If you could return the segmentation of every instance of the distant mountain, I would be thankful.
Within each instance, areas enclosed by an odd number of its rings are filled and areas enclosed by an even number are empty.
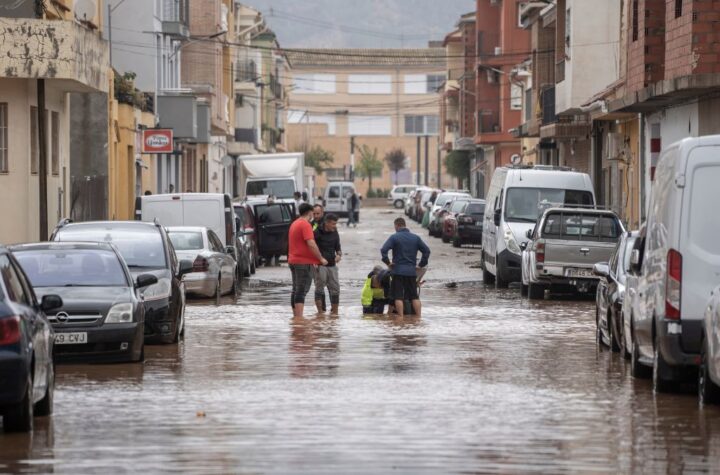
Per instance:
[[[470,0],[264,0],[245,0],[247,4],[262,11],[271,27],[278,36],[282,47],[351,47],[355,48],[400,47],[424,47],[429,40],[442,40],[447,33],[451,31],[462,14],[475,10],[476,1]]]

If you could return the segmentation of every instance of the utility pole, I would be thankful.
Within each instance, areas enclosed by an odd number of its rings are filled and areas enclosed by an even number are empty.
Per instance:
[[[44,79],[37,79],[37,106],[38,110],[37,117],[38,122],[37,127],[38,135],[38,162],[39,194],[39,241],[47,241],[48,237],[48,214],[47,191],[47,151],[46,128],[45,99],[45,84]]]
[[[424,182],[425,186],[429,186],[429,137],[430,136],[426,135],[424,136],[425,140],[425,171]],[[439,184],[438,187],[439,189]]]
[[[438,142],[437,151],[437,188],[442,188],[441,181],[441,148],[439,143]]]
[[[350,140],[350,166],[349,179],[350,181],[354,181],[354,174],[355,154],[354,156],[355,150],[355,137],[351,135]]]
[[[420,178],[421,164],[421,137],[417,135],[417,152],[416,159],[417,163],[416,174],[416,185],[420,186],[421,182]]]
[[[113,49],[112,30],[112,13],[126,0],[121,0],[113,7],[109,1],[107,5],[108,17],[108,34],[109,56],[109,63],[112,68],[112,53]]]

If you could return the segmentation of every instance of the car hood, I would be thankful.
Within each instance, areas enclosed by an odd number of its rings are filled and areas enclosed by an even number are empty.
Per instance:
[[[536,223],[514,222],[506,222],[506,223],[512,231],[515,239],[518,245],[528,241],[527,235],[527,231],[534,229]]]
[[[72,314],[98,314],[106,315],[110,308],[115,304],[129,302],[133,302],[133,289],[128,287],[45,287],[34,289],[39,299],[46,295],[59,295],[63,301],[63,307],[50,313],[56,313],[62,311]]]

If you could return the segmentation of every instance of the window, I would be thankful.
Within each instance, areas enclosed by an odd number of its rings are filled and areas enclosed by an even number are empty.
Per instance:
[[[590,215],[575,213],[558,213],[556,214],[551,214],[546,218],[542,233],[546,237],[557,237],[563,239],[569,239],[587,241],[595,241],[614,242],[619,238],[621,229],[619,222],[614,216]]]
[[[51,171],[52,175],[59,176],[59,113],[52,110],[51,115],[52,119],[51,124]]]
[[[511,83],[511,89],[510,94],[511,92],[510,106],[511,110],[522,110],[522,95],[523,91],[521,86],[517,84]]]
[[[439,130],[439,116],[423,115],[405,115],[405,135],[437,135]]]
[[[12,265],[8,257],[3,255],[4,256],[0,256],[0,277],[4,282],[7,294],[11,301],[30,306],[30,298],[26,294],[22,284],[22,282],[15,269]]]
[[[372,116],[352,115],[348,117],[349,136],[388,136],[392,134],[392,121],[390,116]]]
[[[167,264],[164,245],[161,233],[155,229],[150,230],[144,226],[139,226],[123,224],[118,225],[100,226],[93,224],[77,224],[71,227],[64,228],[57,233],[56,240],[63,242],[71,241],[90,242],[106,242],[114,244],[117,248],[129,267],[143,267],[166,268]],[[174,256],[173,251],[169,255]]]
[[[333,74],[324,74],[303,73],[294,75],[293,85],[295,94],[334,94],[336,91],[336,84],[335,86],[336,76]]]
[[[8,163],[9,158],[8,131],[8,103],[0,103],[0,173],[8,173],[9,168]]]
[[[344,168],[326,168],[324,172],[328,180],[336,179],[344,179]],[[329,189],[329,198],[339,198],[339,187],[334,186]]]
[[[675,18],[678,18],[682,16],[682,14],[683,0],[675,0]]]
[[[633,0],[632,7],[632,41],[637,41],[639,36],[639,20],[638,16],[639,10],[639,0]]]
[[[445,80],[445,75],[441,74],[409,74],[404,76],[404,94],[421,94],[436,93]]]
[[[348,76],[348,94],[392,94],[392,81],[390,75],[372,74],[352,74]]]
[[[174,247],[177,251],[196,250],[200,250],[204,249],[203,237],[201,232],[187,231],[169,231],[168,236]]]
[[[336,135],[336,117],[333,115],[325,115],[309,114],[304,111],[293,110],[288,112],[288,124],[326,124],[328,128],[328,135]]]

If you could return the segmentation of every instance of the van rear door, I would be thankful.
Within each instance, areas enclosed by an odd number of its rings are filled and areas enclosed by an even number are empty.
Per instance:
[[[690,151],[685,170],[684,185],[678,192],[682,194],[682,216],[679,228],[679,251],[682,257],[681,280],[681,319],[702,319],[712,288],[720,282],[720,221],[716,207],[720,200],[720,163],[718,146],[702,146],[694,148]],[[676,183],[679,189],[682,184],[682,177],[677,177]],[[683,344],[686,343],[685,328],[683,328]],[[669,244],[674,242],[673,236],[668,236]],[[694,348],[685,348],[691,352]]]
[[[337,212],[342,210],[342,202],[341,187],[340,183],[329,183],[326,194],[326,212]]]

